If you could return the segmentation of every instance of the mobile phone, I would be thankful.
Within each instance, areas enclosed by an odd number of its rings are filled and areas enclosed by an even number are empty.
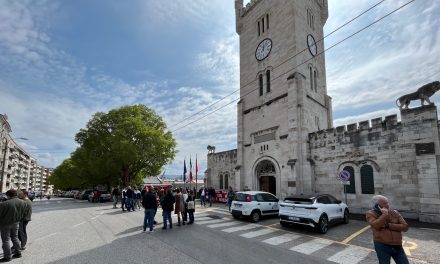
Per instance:
[[[375,204],[373,209],[374,209],[377,214],[381,215],[382,213],[381,209],[383,209],[377,204]]]

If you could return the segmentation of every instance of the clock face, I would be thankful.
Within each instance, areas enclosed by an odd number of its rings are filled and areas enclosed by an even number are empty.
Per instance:
[[[310,52],[312,56],[316,56],[317,54],[317,46],[316,42],[314,38],[310,33],[308,36],[307,34],[307,44],[309,51]]]
[[[271,50],[272,46],[272,40],[268,38],[267,38],[263,40],[262,40],[257,47],[255,54],[256,59],[259,61],[260,61],[266,58],[269,54]]]

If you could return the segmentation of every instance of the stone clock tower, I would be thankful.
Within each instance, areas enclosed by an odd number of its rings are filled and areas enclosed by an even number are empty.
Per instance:
[[[301,1],[283,0],[253,0],[243,7],[243,0],[235,0],[236,16],[236,30],[240,37],[240,100],[237,108],[238,130],[236,178],[235,185],[238,189],[263,190],[271,192],[281,197],[297,193],[309,193],[315,191],[314,183],[315,179],[314,165],[307,142],[309,133],[332,127],[332,118],[331,99],[327,94],[325,64],[325,57],[320,53],[324,50],[323,35],[323,28],[328,16],[327,0],[305,0]]]

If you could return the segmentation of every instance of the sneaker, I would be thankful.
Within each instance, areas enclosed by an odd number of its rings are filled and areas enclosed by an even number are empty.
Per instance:
[[[11,257],[16,258],[21,258],[22,256],[22,254],[15,254]]]
[[[26,250],[26,246],[25,246],[21,247],[22,252],[24,250]]]
[[[7,258],[3,257],[5,258],[0,259],[0,262],[4,263],[2,262],[8,262],[12,260],[12,258]]]
[[[143,229],[143,232],[146,232],[146,229]]]
[[[149,233],[154,233],[154,230],[149,230]]]

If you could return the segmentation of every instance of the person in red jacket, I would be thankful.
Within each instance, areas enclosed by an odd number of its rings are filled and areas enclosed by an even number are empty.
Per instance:
[[[390,209],[388,198],[381,195],[377,195],[373,197],[373,208],[366,213],[366,218],[371,227],[373,232],[374,246],[380,264],[389,264],[392,257],[396,264],[409,264],[408,260],[402,245],[402,232],[406,232],[408,229],[408,225],[401,215],[396,210]]]

